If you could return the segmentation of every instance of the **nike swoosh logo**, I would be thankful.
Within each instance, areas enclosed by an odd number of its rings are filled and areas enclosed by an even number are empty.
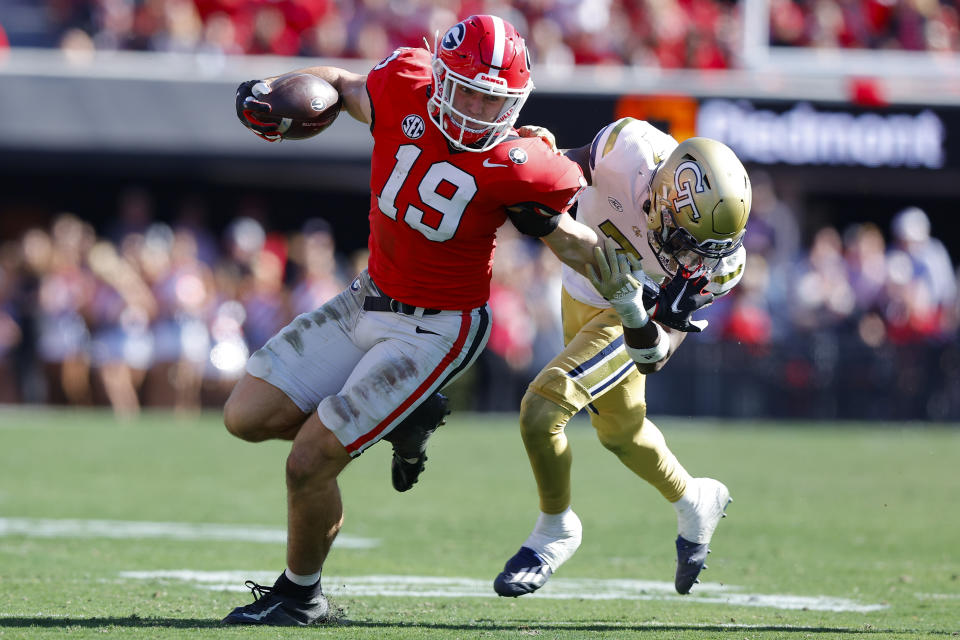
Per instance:
[[[242,615],[247,618],[255,620],[261,620],[275,609],[280,606],[281,602],[277,602],[277,603],[258,614],[243,613]]]
[[[509,165],[496,163],[491,162],[489,158],[485,158],[483,162],[483,166],[488,168],[497,167],[506,167]]]
[[[683,296],[685,290],[689,283],[688,279],[684,284],[679,293],[671,305],[671,310],[675,313],[680,313],[680,310],[677,305],[680,300]]]
[[[427,330],[418,325],[416,327],[416,333],[421,334],[426,334],[439,335],[441,334],[428,330]]]

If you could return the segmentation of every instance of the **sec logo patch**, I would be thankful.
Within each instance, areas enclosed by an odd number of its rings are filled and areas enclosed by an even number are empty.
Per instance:
[[[418,115],[414,114],[410,114],[403,119],[401,127],[406,136],[411,139],[417,139],[421,137],[425,130],[425,124],[423,119]]]

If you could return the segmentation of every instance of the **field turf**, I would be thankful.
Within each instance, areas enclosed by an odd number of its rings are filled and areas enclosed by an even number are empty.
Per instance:
[[[675,639],[860,638],[868,640],[958,637],[960,629],[960,425],[858,425],[660,420],[669,444],[692,473],[724,479],[735,498],[715,536],[704,582],[685,598],[673,593],[675,517],[670,506],[598,444],[588,423],[578,419],[567,429],[574,451],[574,506],[585,526],[583,547],[539,593],[517,599],[496,598],[491,580],[528,534],[538,510],[533,482],[513,418],[455,414],[432,441],[426,471],[413,491],[397,495],[389,485],[389,444],[377,445],[349,466],[341,482],[346,509],[342,540],[324,567],[324,586],[342,615],[338,623],[304,629],[220,627],[219,621],[230,609],[253,599],[241,585],[247,577],[269,585],[284,566],[284,443],[245,444],[227,436],[215,414],[187,420],[163,413],[148,414],[133,423],[116,423],[107,412],[0,408],[0,638],[377,638],[612,638]]]

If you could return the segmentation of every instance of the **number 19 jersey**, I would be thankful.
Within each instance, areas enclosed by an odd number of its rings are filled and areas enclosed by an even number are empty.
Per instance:
[[[371,168],[369,272],[377,286],[389,296],[411,305],[446,310],[470,309],[482,306],[488,301],[496,231],[506,220],[506,207],[521,205],[535,215],[556,216],[570,209],[584,183],[580,168],[567,158],[553,153],[540,139],[511,137],[483,153],[454,150],[430,118],[428,103],[432,84],[431,57],[427,50],[400,48],[369,72],[366,83],[373,111],[371,130],[374,140]]]

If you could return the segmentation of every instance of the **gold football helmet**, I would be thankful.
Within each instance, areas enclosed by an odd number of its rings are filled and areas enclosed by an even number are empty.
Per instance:
[[[673,277],[681,266],[690,272],[702,267],[712,271],[724,257],[734,254],[741,246],[752,201],[751,184],[745,168],[731,149],[719,141],[702,137],[694,137],[681,142],[658,168],[651,184],[651,200],[648,215],[648,241],[664,270]]]

